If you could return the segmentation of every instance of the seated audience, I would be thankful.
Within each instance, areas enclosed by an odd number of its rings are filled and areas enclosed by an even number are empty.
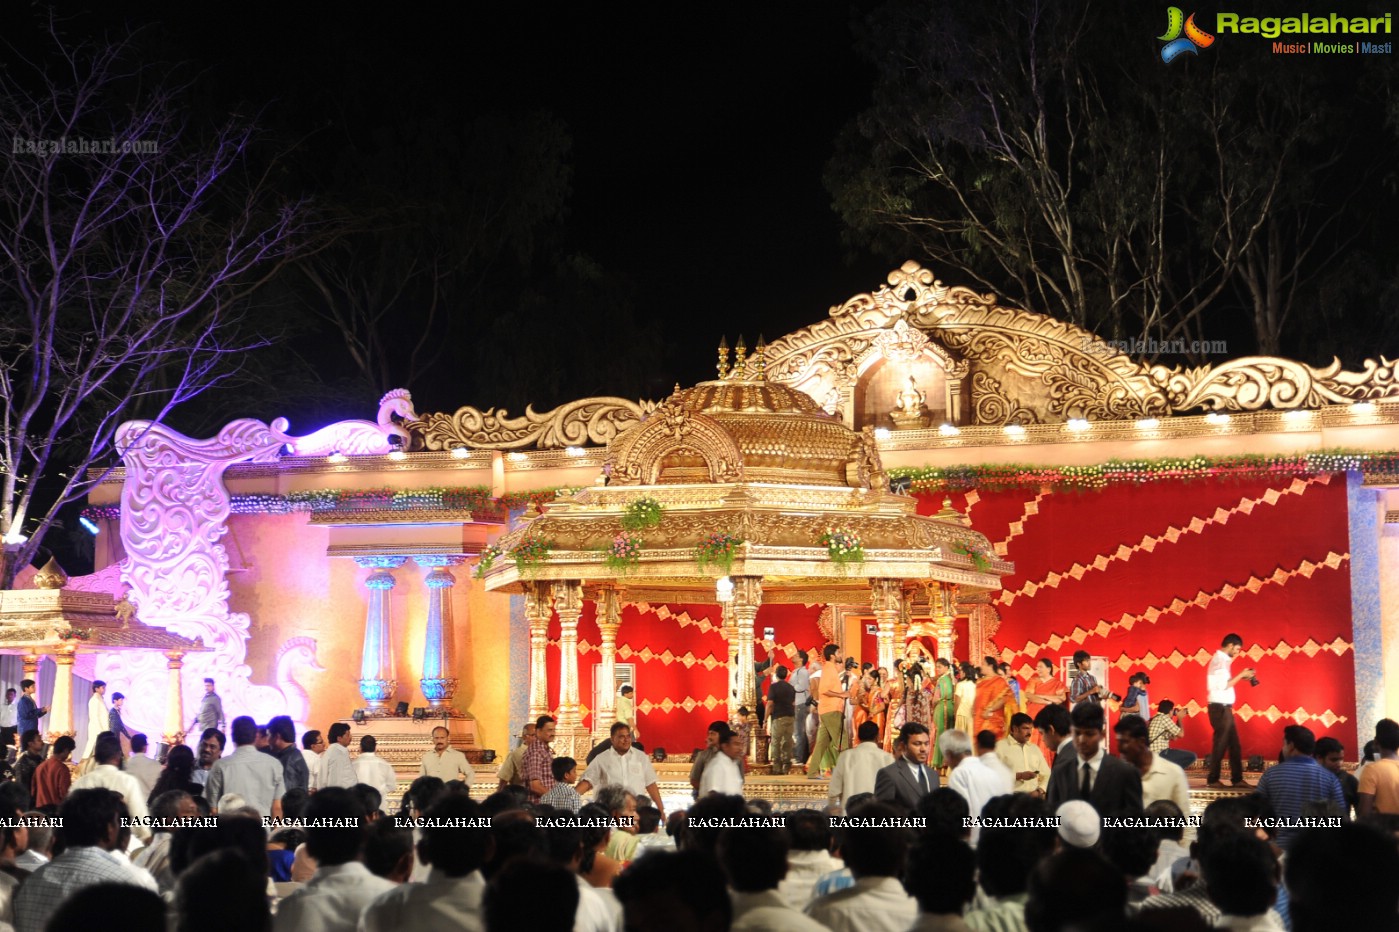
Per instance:
[[[765,932],[772,929],[781,929],[785,932],[825,932],[827,927],[805,916],[790,905],[777,889],[787,873],[788,841],[784,828],[767,828],[732,828],[722,831],[718,841],[719,863],[727,879],[733,905],[732,932]]]
[[[842,831],[841,854],[854,879],[854,886],[814,899],[806,908],[805,913],[834,932],[905,932],[917,918],[917,904],[905,891],[900,881],[911,837],[911,830],[895,827],[849,828]],[[899,820],[905,814],[889,804],[874,802],[857,807],[850,815],[863,819]]]

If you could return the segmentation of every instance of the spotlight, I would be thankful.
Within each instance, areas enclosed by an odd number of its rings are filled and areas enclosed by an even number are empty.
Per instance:
[[[348,457],[337,450],[327,457],[327,462],[333,464],[341,464],[347,462]]]
[[[733,598],[734,586],[731,579],[727,576],[723,576],[716,580],[716,598],[719,603],[726,603],[732,601]]]
[[[1229,415],[1216,412],[1211,412],[1205,415],[1205,421],[1213,425],[1222,426],[1228,424],[1231,419]]]
[[[1089,422],[1085,419],[1079,418],[1074,418],[1067,421],[1066,426],[1067,429],[1074,432],[1080,432],[1088,430],[1090,426]]]
[[[80,516],[79,521],[82,527],[95,536],[99,534],[100,530],[99,526],[85,516]]]
[[[406,701],[401,701],[396,704],[395,715],[401,717],[407,717],[409,713],[409,703]]]
[[[1293,409],[1284,412],[1283,416],[1285,420],[1294,423],[1309,420],[1313,415],[1313,411],[1305,409]]]
[[[1377,411],[1377,407],[1374,403],[1366,401],[1357,403],[1350,406],[1350,410],[1353,415],[1362,417],[1375,415]]]
[[[427,716],[427,709],[424,707],[414,707],[412,715],[412,720],[416,722],[425,720]]]
[[[363,723],[365,720],[366,714],[364,709],[356,709],[352,714],[352,720],[356,723]]]
[[[580,457],[586,455],[586,452],[585,448],[574,446],[570,446],[565,449],[568,456],[575,457]]]
[[[517,451],[513,451],[506,455],[510,461],[517,462],[527,461],[528,455],[522,452]]]
[[[891,439],[892,433],[888,428],[880,427],[874,430],[874,436],[876,440],[881,441]]]
[[[1140,430],[1154,430],[1160,427],[1160,420],[1156,418],[1143,418],[1136,421],[1134,426]]]
[[[468,457],[470,452],[466,447],[457,447],[452,449],[451,454],[455,459],[464,459]]]
[[[894,477],[889,480],[889,491],[894,494],[898,494],[903,495],[910,494],[912,478],[908,476]]]
[[[404,451],[396,449],[387,454],[387,458],[392,461],[402,461],[406,459],[407,455]]]
[[[15,546],[26,544],[28,536],[16,530],[12,530],[3,537],[3,544]]]
[[[954,437],[960,435],[960,429],[957,427],[949,423],[944,423],[938,428],[940,435],[947,437]]]
[[[1022,438],[1025,434],[1025,429],[1022,425],[1016,424],[1010,424],[1003,428],[1005,434],[1013,438]]]

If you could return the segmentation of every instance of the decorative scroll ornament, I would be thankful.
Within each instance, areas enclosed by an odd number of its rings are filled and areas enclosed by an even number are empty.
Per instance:
[[[595,397],[572,402],[543,413],[536,413],[531,405],[522,417],[509,417],[507,410],[492,408],[485,411],[464,406],[452,414],[431,413],[410,424],[410,430],[421,437],[422,446],[428,450],[448,450],[464,447],[474,449],[562,449],[572,446],[605,445],[626,429],[634,425],[656,408],[655,402],[635,402],[613,397]]]
[[[898,319],[892,328],[878,335],[872,343],[885,358],[893,362],[908,363],[913,361],[929,349],[930,345],[927,335],[920,330],[910,328],[903,319]]]
[[[1320,370],[1296,361],[1269,357],[1245,357],[1213,367],[1182,368],[1150,367],[1150,377],[1166,394],[1174,410],[1189,410],[1203,407],[1215,410],[1242,411],[1263,408],[1312,408],[1327,404],[1344,404],[1393,397],[1399,393],[1399,376],[1395,362],[1381,356],[1380,360],[1367,359],[1361,372],[1342,371],[1339,358]]]
[[[270,425],[247,419],[231,422],[212,440],[192,440],[163,425],[140,421],[123,424],[117,432],[117,446],[125,451],[126,480],[122,490],[121,538],[127,554],[122,577],[144,623],[205,642],[212,652],[189,654],[185,660],[184,706],[197,709],[204,677],[214,678],[231,714],[248,714],[260,721],[288,713],[301,729],[310,708],[305,693],[290,676],[293,669],[315,669],[315,641],[292,638],[279,653],[276,686],[253,684],[246,659],[250,620],[246,613],[231,613],[228,608],[227,551],[218,541],[227,532],[230,498],[223,481],[224,470],[238,462],[274,462],[284,446],[295,440],[284,433],[288,422],[279,418]],[[118,652],[99,656],[95,674],[133,699],[126,711],[132,725],[149,733],[161,734],[168,677],[166,658],[150,652]],[[153,705],[141,703],[142,696],[160,697]]]

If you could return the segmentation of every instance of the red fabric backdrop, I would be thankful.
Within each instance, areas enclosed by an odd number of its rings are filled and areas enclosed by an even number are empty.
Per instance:
[[[1340,475],[1270,483],[1208,480],[1111,487],[1103,491],[1040,493],[1028,490],[954,493],[953,502],[1016,566],[995,606],[1001,620],[991,636],[995,649],[1024,676],[1038,657],[1062,658],[1081,648],[1110,659],[1112,689],[1124,694],[1131,671],[1148,671],[1152,703],[1168,697],[1187,710],[1186,736],[1175,744],[1205,755],[1211,738],[1205,707],[1205,665],[1225,633],[1240,633],[1247,651],[1234,667],[1257,666],[1260,686],[1239,685],[1237,704],[1245,754],[1277,755],[1282,727],[1294,721],[1342,740],[1351,756],[1357,747],[1345,481]],[[618,637],[618,663],[635,663],[640,733],[645,744],[684,754],[702,744],[706,723],[727,716],[725,653],[717,605],[626,605]],[[785,656],[824,642],[816,621],[822,606],[762,606],[755,627],[773,626]],[[591,602],[580,620],[579,695],[590,724],[599,637]],[[558,618],[550,624],[550,705],[558,702]],[[919,495],[920,512],[935,513],[944,495]],[[858,655],[874,659],[874,637],[861,633]],[[958,620],[957,658],[967,657],[966,624]]]
[[[617,663],[635,663],[639,732],[647,749],[662,746],[671,753],[686,754],[704,744],[706,728],[711,721],[728,718],[725,642],[720,633],[721,617],[718,605],[624,605],[617,640]],[[760,638],[765,627],[775,627],[780,662],[790,666],[796,649],[811,649],[825,642],[816,621],[823,606],[765,605],[759,609],[754,632]],[[585,708],[584,722],[591,727],[595,665],[600,662],[600,639],[593,603],[586,603],[579,625],[579,696]],[[549,627],[549,694],[551,707],[557,706],[559,685],[559,623],[555,615]]]
[[[1150,701],[1168,698],[1189,709],[1185,737],[1175,744],[1204,755],[1210,747],[1204,668],[1226,633],[1239,633],[1246,649],[1233,668],[1257,667],[1260,686],[1238,683],[1236,703],[1244,752],[1274,758],[1281,747],[1281,727],[1294,721],[1338,738],[1353,756],[1356,748],[1354,665],[1351,620],[1346,488],[1340,475],[1274,483],[1209,480],[1112,487],[1099,492],[1042,494],[1026,490],[953,495],[953,502],[1016,566],[995,605],[1001,621],[991,637],[997,652],[1024,676],[1039,656],[1059,661],[1079,648],[1109,658],[1112,690],[1125,694],[1129,674],[1142,669],[1151,676]],[[920,495],[920,512],[936,513],[944,495]]]

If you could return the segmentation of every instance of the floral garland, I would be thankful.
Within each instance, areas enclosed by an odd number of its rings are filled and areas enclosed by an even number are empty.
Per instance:
[[[481,551],[477,565],[473,575],[477,579],[482,579],[504,553],[498,546],[490,545]]]
[[[628,504],[620,520],[622,527],[627,531],[637,531],[653,528],[659,525],[662,519],[663,507],[656,499],[649,497],[643,497]]]
[[[629,572],[638,565],[643,547],[642,539],[625,531],[615,537],[610,546],[603,550],[605,564],[612,570],[624,573]]]
[[[985,550],[961,542],[953,543],[951,548],[952,552],[970,557],[974,567],[979,572],[985,572],[990,566],[989,554]]]
[[[546,541],[540,538],[528,537],[522,541],[510,552],[516,564],[517,570],[523,577],[529,575],[547,560],[549,553],[554,549],[555,545],[552,541]]]
[[[861,539],[857,533],[847,528],[828,528],[819,539],[820,544],[827,548],[829,557],[832,561],[841,566],[864,562],[865,555]]]
[[[511,493],[499,498],[493,497],[488,486],[395,490],[386,488],[368,489],[326,489],[291,492],[285,495],[269,494],[234,494],[230,496],[230,513],[240,515],[267,515],[306,512],[316,513],[378,511],[472,511],[488,516],[505,514],[512,510],[556,500],[560,493],[569,494],[577,490],[571,487],[550,487]],[[120,507],[116,505],[86,507],[80,514],[90,520],[120,520]]]
[[[738,546],[743,542],[741,538],[722,532],[712,533],[697,547],[695,557],[698,569],[702,572],[712,567],[721,571],[720,575],[726,576],[730,574]]]
[[[1399,451],[1371,452],[1337,450],[1297,454],[1243,454],[1215,457],[1202,456],[1108,461],[1102,464],[1077,466],[1053,466],[1022,464],[987,464],[893,468],[888,471],[891,478],[909,478],[914,491],[929,492],[961,491],[976,488],[992,491],[1020,488],[1048,487],[1054,491],[1097,490],[1118,483],[1144,484],[1165,481],[1192,481],[1216,478],[1245,481],[1308,476],[1353,471],[1368,473],[1399,473]]]

